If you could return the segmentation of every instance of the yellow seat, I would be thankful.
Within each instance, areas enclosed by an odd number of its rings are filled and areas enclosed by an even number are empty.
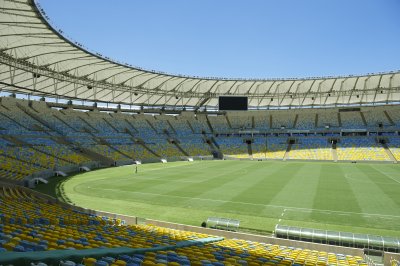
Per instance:
[[[15,245],[14,243],[9,242],[3,245],[3,247],[9,251],[12,251],[14,249]]]
[[[83,264],[86,266],[94,266],[97,260],[93,258],[83,258]]]
[[[125,266],[127,263],[125,261],[121,260],[117,260],[112,264],[115,266]]]
[[[151,260],[145,259],[147,260],[143,261],[141,265],[144,266],[152,266],[157,265]]]

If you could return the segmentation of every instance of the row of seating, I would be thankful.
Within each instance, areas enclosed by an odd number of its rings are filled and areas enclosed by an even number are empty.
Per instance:
[[[231,115],[233,116],[229,116],[229,121],[232,128],[241,129],[248,129],[253,127],[252,124],[252,117],[248,116]]]
[[[228,121],[225,116],[212,116],[198,115],[194,118],[190,116],[179,117],[162,115],[153,117],[148,115],[130,115],[112,114],[100,112],[86,112],[71,110],[64,110],[60,111],[48,108],[44,102],[33,102],[32,107],[28,106],[27,101],[8,98],[2,98],[2,104],[0,108],[0,117],[8,128],[13,127],[18,131],[32,130],[38,132],[37,122],[21,110],[17,105],[22,105],[37,114],[46,117],[46,121],[64,131],[73,131],[84,132],[88,130],[103,136],[124,133],[126,128],[143,135],[156,134],[163,134],[165,129],[171,133],[178,133],[182,132],[191,133],[211,132],[206,120],[209,121],[214,131],[223,133],[231,129],[246,128],[252,128],[258,130],[266,130],[272,128],[279,128],[308,129],[323,128],[327,125],[333,128],[341,127],[346,129],[378,127],[379,123],[388,128],[400,125],[399,106],[393,106],[365,108],[361,111],[345,112],[338,112],[338,109],[309,110],[302,110],[294,111],[290,110],[270,111],[266,114],[262,112],[251,112],[247,115],[227,115]],[[41,131],[52,131],[47,126],[40,125]],[[18,122],[18,126],[9,125],[13,121]],[[117,123],[115,119],[123,121]],[[65,124],[70,126],[65,129]]]
[[[124,145],[113,145],[114,148],[127,155],[128,157],[139,161],[144,160],[157,159],[157,157],[149,151],[139,144],[126,144]]]
[[[212,244],[208,244],[204,246],[194,246],[176,249],[169,251],[147,252],[143,254],[126,255],[122,255],[116,258],[112,257],[103,257],[98,259],[92,258],[83,258],[81,262],[85,265],[140,265],[149,266],[160,265],[177,266],[182,265],[187,266],[191,265],[196,266],[213,266],[236,265],[241,266],[280,265],[351,265],[368,266],[362,257],[311,250],[268,244],[232,239],[234,240],[225,240]],[[76,265],[74,261],[67,265],[62,264],[60,265],[71,266]]]
[[[267,145],[265,154],[265,158],[268,159],[283,159],[286,152],[287,146],[287,139],[285,138],[279,137],[281,138],[268,138],[266,141],[266,145]]]
[[[389,138],[390,142],[388,143],[388,147],[391,152],[397,161],[400,161],[400,138],[396,137],[391,137]]]
[[[118,247],[147,248],[161,246],[175,245],[179,241],[209,237],[204,234],[175,230],[149,225],[123,225],[123,221],[94,215],[69,207],[65,207],[40,197],[31,195],[25,190],[1,186],[0,191],[0,248],[10,251],[22,252],[67,249],[85,249],[102,247],[109,248]]]
[[[376,143],[373,138],[343,138],[337,147],[337,152],[338,160],[367,161],[390,161],[390,157],[381,145]]]
[[[110,158],[114,160],[115,161],[126,160],[131,159],[122,153],[108,145],[94,144],[96,145],[84,145],[82,146],[91,150],[108,158]]]
[[[155,144],[149,144],[148,146],[151,150],[155,151],[155,153],[164,158],[179,157],[185,156],[185,154],[180,151],[175,145],[170,143],[167,140],[161,139],[158,140],[153,143]]]
[[[42,165],[38,164],[34,161],[29,162],[25,160],[20,160],[6,153],[8,150],[4,149],[4,145],[0,152],[0,167],[1,171],[0,176],[8,180],[21,180],[25,177],[30,175],[34,173],[42,171],[46,169]]]
[[[6,178],[20,180],[31,174],[48,169],[53,169],[71,164],[80,165],[89,162],[89,158],[65,144],[60,144],[42,137],[35,140],[25,140],[30,143],[39,144],[30,146],[16,146],[4,140],[0,154],[0,166],[2,170],[1,175]],[[391,161],[390,157],[381,144],[377,144],[373,138],[365,138],[350,137],[341,139],[337,146],[338,160],[346,160]],[[118,143],[127,143],[122,145],[116,144],[111,146],[102,144],[96,144],[91,137],[78,139],[81,145],[116,161],[134,159],[138,160],[157,159],[155,155],[138,144],[134,144],[130,138],[125,139],[121,138],[107,141]],[[288,154],[288,159],[325,160],[333,160],[330,145],[326,138],[305,138],[299,138],[299,143],[292,145],[292,149]],[[272,159],[283,159],[288,145],[286,138],[270,138],[255,138],[252,146],[253,158]],[[239,137],[218,137],[216,139],[223,154],[243,158],[249,157],[247,144]],[[185,155],[177,147],[163,139],[154,139],[146,145],[161,157],[179,157]],[[210,147],[200,138],[196,141],[190,138],[182,138],[180,145],[190,156],[206,156],[211,154]],[[400,142],[397,137],[391,137],[388,146],[396,160],[400,160]]]
[[[211,155],[210,146],[206,143],[202,137],[198,135],[194,135],[190,136],[187,135],[179,139],[180,141],[179,145],[183,148],[182,149],[186,151],[189,155],[194,156],[209,156]]]
[[[328,120],[332,120],[332,126],[339,126],[337,110],[319,110],[318,117],[316,112],[300,110],[285,110],[281,112],[273,111],[266,113],[249,112],[249,115],[239,114],[224,116],[208,116],[200,113],[193,117],[189,112],[178,116],[156,116],[113,113],[76,111],[71,109],[63,110],[48,107],[45,102],[28,101],[9,98],[0,98],[0,143],[3,147],[0,156],[0,178],[21,180],[25,177],[44,170],[68,166],[78,166],[89,163],[91,157],[82,153],[80,147],[86,148],[116,161],[139,160],[159,160],[158,156],[163,157],[180,157],[186,154],[193,156],[211,156],[212,146],[204,143],[205,138],[211,139],[209,121],[214,131],[230,130],[230,126],[237,128],[246,128],[250,127],[266,129],[273,127],[288,126],[303,129],[325,125]],[[338,160],[366,160],[389,161],[390,157],[381,144],[377,144],[373,137],[342,137],[337,146]],[[385,126],[392,126],[397,123],[397,106],[379,107],[363,110],[363,116],[358,112],[340,112],[342,126],[352,128],[362,127],[364,123],[371,125],[382,120]],[[298,141],[288,154],[288,159],[333,160],[327,138],[322,138],[324,143],[314,141],[319,137],[306,137],[301,132],[296,134]],[[251,145],[253,158],[283,160],[288,146],[288,138],[283,137],[254,137]],[[241,158],[250,158],[248,146],[241,137],[227,137],[219,135],[216,139],[223,154]],[[388,146],[394,157],[400,160],[400,143],[398,135],[390,135]],[[176,139],[183,151],[167,141],[167,139]],[[152,152],[140,145],[134,143],[136,139],[141,139]]]
[[[186,120],[195,134],[200,134],[204,132],[207,133],[211,133],[211,131],[209,126],[207,123],[207,119],[205,115],[197,115],[194,117],[187,117]]]
[[[225,132],[229,131],[229,125],[225,117],[223,116],[209,116],[208,119],[215,133],[216,132]]]
[[[190,117],[185,117],[159,116],[159,118],[143,115],[130,115],[112,114],[97,112],[85,112],[68,110],[58,111],[54,109],[47,108],[45,103],[41,102],[34,102],[33,107],[35,112],[41,116],[44,116],[51,125],[63,131],[84,132],[88,130],[103,136],[124,133],[127,128],[142,135],[159,134],[163,134],[165,129],[171,133],[179,133],[182,131],[189,133],[200,133],[204,130],[209,133],[207,118],[203,115],[198,115],[194,120]],[[351,128],[377,127],[379,123],[388,127],[398,125],[397,112],[396,106],[391,107],[378,107],[362,111],[363,115],[359,111],[353,112],[338,112],[335,110],[303,111],[293,112],[295,111],[273,111],[268,115],[261,113],[251,112],[248,116],[240,115],[234,115],[228,116],[232,128],[251,128],[263,130],[270,128],[279,128],[283,126],[287,128],[307,129],[322,128],[326,125],[334,127]],[[7,114],[11,115],[18,123],[34,128],[38,123],[24,113],[18,108],[16,104],[23,105],[27,108],[33,109],[27,105],[25,101],[7,98],[3,98],[2,118],[7,120]],[[215,132],[230,130],[227,120],[224,116],[209,116],[208,118]],[[45,126],[41,125],[43,130],[51,130]],[[140,130],[135,129],[131,124],[135,124]],[[121,123],[115,121],[116,117]],[[341,123],[337,118],[341,117]],[[8,109],[4,109],[6,105]],[[393,118],[389,118],[392,114]],[[13,120],[8,116],[9,120]],[[65,124],[70,126],[65,127]],[[364,117],[365,121],[361,118]]]
[[[331,144],[329,144],[326,138],[302,138],[297,144],[293,144],[290,151],[288,155],[288,159],[316,160],[333,160]]]
[[[354,128],[356,129],[365,128],[364,122],[362,119],[361,112],[343,112],[341,113],[340,114],[341,121],[341,125],[343,128],[347,128],[351,129]]]
[[[222,153],[226,155],[238,158],[249,158],[248,148],[247,145],[241,137],[217,137],[216,140]]]

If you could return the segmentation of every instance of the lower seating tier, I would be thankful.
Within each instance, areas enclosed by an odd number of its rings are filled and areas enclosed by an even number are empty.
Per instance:
[[[211,238],[208,234],[177,230],[150,225],[124,225],[123,221],[94,215],[67,205],[62,205],[36,194],[31,194],[29,190],[16,187],[1,185],[0,191],[0,262],[12,253],[5,253],[2,257],[1,252],[33,252],[63,250],[75,250],[101,248],[149,248],[147,252],[143,250],[137,254],[121,254],[115,257],[104,256],[99,258],[83,257],[77,261],[60,261],[60,265],[71,266],[81,263],[85,265],[188,265],[208,266],[239,265],[249,265],[253,266],[274,265],[367,265],[361,257],[298,248],[236,239]],[[212,239],[211,243],[201,241],[206,239]]]

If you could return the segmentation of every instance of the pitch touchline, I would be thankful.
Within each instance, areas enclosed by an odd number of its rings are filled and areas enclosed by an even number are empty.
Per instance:
[[[131,178],[126,178],[126,179],[130,179],[147,180],[156,180],[170,182],[176,182],[180,183],[178,182],[185,183],[199,183],[203,180],[197,181],[181,180],[174,180],[163,178],[156,178],[140,177],[129,177]],[[121,179],[124,180],[125,180],[125,179]]]
[[[277,208],[282,208],[307,212],[311,211],[315,211],[331,213],[344,214],[352,214],[368,216],[378,216],[383,217],[400,218],[400,216],[392,215],[379,214],[363,213],[354,212],[340,211],[320,209],[306,208],[293,207],[280,205],[264,204],[253,203],[234,201],[214,199],[208,199],[195,197],[191,197],[172,195],[167,195],[155,193],[143,192],[128,191],[124,191],[124,192],[136,194],[151,195],[157,196],[168,197],[188,199],[193,199],[197,200],[210,201],[228,203],[234,203],[247,205],[262,206]],[[121,190],[106,188],[94,188],[94,189],[99,190],[107,190],[112,191],[121,192]],[[87,187],[92,190],[93,188],[89,187]]]
[[[400,183],[400,181],[399,181],[388,175],[384,172],[381,171],[373,166],[372,165],[373,168],[381,173],[388,178],[398,183],[399,185]]]
[[[360,179],[351,177],[349,174],[345,174],[345,178],[351,180],[355,180],[353,181],[369,184],[380,184],[389,185],[393,184],[391,185],[397,185],[392,182],[377,182],[365,180]],[[395,180],[394,180],[394,181],[398,182]]]
[[[153,171],[164,170],[164,169],[180,167],[189,166],[193,164],[193,162],[188,163],[186,164],[171,165],[160,167],[161,168],[145,169],[141,169],[140,171],[141,173]],[[123,167],[132,167],[132,165],[126,165],[124,166],[120,166]],[[140,165],[139,167],[141,168]]]
[[[144,169],[146,170],[141,169],[140,171],[141,173],[153,171],[162,170],[169,168],[172,168],[186,166],[191,165],[193,162],[192,163],[183,165],[174,165],[162,167],[154,169]],[[92,179],[92,177],[90,177],[90,180],[95,180],[97,181],[110,179],[114,178],[114,176],[107,173],[104,174],[101,174],[101,176],[99,176],[103,178],[101,178],[97,179]],[[125,180],[132,179],[132,177],[128,177],[124,178],[119,179],[121,180]],[[122,166],[118,166],[121,167],[132,167],[132,165],[124,165]],[[106,177],[102,177],[102,175],[108,175]],[[156,179],[158,178],[153,178]]]

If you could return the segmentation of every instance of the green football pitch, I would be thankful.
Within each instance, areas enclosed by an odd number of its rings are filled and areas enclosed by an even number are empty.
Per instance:
[[[199,225],[209,217],[218,217],[239,219],[243,230],[253,230],[263,233],[269,233],[273,231],[276,224],[391,236],[400,236],[400,166],[392,164],[361,163],[357,164],[345,163],[253,161],[197,161],[184,162],[144,164],[139,166],[136,174],[134,165],[98,170],[78,175],[59,181],[53,180],[54,195],[63,200],[83,207],[110,212],[192,225]],[[38,190],[47,190],[51,188],[42,185]]]

